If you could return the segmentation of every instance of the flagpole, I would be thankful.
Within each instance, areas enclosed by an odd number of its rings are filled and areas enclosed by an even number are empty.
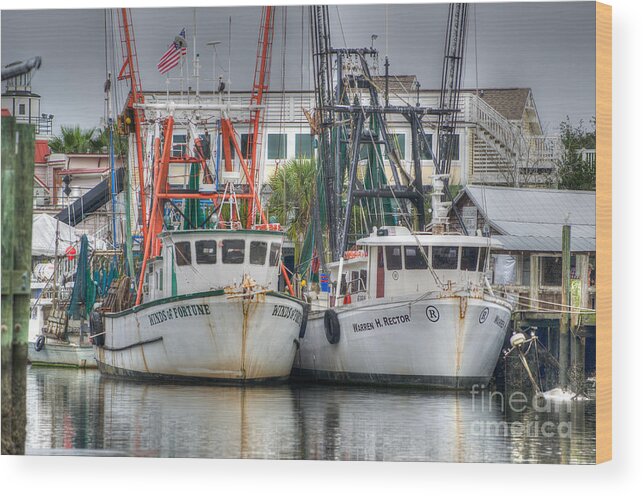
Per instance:
[[[231,31],[232,19],[230,15],[229,20],[229,33],[228,37],[229,51],[228,72],[228,102],[230,102],[231,72]]]
[[[193,71],[193,75],[195,78],[196,91],[195,95],[198,102],[199,96],[199,58],[196,47],[197,28],[196,17],[196,7],[193,10]]]

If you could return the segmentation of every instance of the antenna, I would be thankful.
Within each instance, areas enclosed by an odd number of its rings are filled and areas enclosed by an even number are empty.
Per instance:
[[[217,92],[216,69],[216,57],[217,53],[216,49],[217,45],[221,44],[221,41],[217,41],[213,40],[206,43],[207,46],[211,46],[213,49],[212,75],[213,93],[213,99],[216,92]]]

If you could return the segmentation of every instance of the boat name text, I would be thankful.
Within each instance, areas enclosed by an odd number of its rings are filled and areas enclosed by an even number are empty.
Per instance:
[[[303,316],[301,312],[297,309],[288,307],[283,305],[275,305],[272,312],[272,316],[275,316],[292,320],[298,324],[301,324]]]
[[[169,320],[179,319],[196,316],[206,315],[210,315],[210,306],[207,304],[192,304],[190,305],[182,305],[155,312],[149,315],[148,316],[150,322],[150,326],[153,326]]]
[[[361,332],[389,326],[392,326],[405,323],[410,322],[410,315],[406,314],[396,316],[392,317],[387,317],[377,318],[372,321],[357,323],[353,323],[353,332]]]

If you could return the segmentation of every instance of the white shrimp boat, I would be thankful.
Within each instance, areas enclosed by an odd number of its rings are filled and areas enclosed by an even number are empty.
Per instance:
[[[305,322],[306,303],[296,299],[280,257],[284,234],[279,225],[267,221],[257,190],[261,169],[259,147],[263,130],[263,96],[268,87],[268,70],[272,43],[273,7],[263,8],[252,97],[247,104],[233,105],[228,101],[201,103],[197,91],[195,103],[177,103],[172,100],[145,102],[140,90],[133,32],[125,28],[123,43],[124,67],[129,67],[130,93],[125,111],[120,117],[123,131],[130,134],[130,176],[139,175],[129,186],[136,205],[128,204],[131,219],[139,219],[142,261],[140,271],[129,261],[130,273],[138,272],[135,302],[129,278],[123,278],[105,304],[91,315],[92,333],[99,370],[106,374],[124,377],[181,380],[241,382],[286,379],[290,374],[299,338]],[[247,143],[242,147],[232,121],[251,125]],[[278,292],[280,270],[292,296]],[[186,140],[175,143],[174,124],[183,130]],[[129,25],[129,11],[121,9],[121,25]]]
[[[335,293],[320,293],[313,306],[293,371],[295,375],[324,380],[385,384],[413,384],[436,387],[464,388],[489,382],[500,353],[511,314],[511,304],[493,295],[485,282],[485,270],[489,249],[500,246],[499,242],[483,236],[413,234],[405,227],[385,227],[373,231],[371,236],[358,241],[357,245],[364,249],[353,258],[331,265],[331,279],[336,282],[341,272],[341,282]]]
[[[275,231],[249,230],[195,230],[162,233],[163,255],[153,260],[147,272],[142,303],[119,312],[105,313],[100,324],[94,327],[94,334],[100,325],[104,326],[103,334],[94,338],[98,368],[105,374],[125,377],[181,380],[259,381],[263,380],[286,379],[290,374],[301,328],[304,323],[304,302],[277,291],[279,265],[283,233]]]

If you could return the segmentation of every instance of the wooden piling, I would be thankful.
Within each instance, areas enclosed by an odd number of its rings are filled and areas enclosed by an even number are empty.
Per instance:
[[[2,376],[1,389],[2,411],[2,439],[1,446],[2,454],[24,454],[26,433],[26,386],[30,292],[34,153],[35,128],[28,124],[16,124],[14,117],[2,117],[2,287],[1,358]]]
[[[559,373],[559,381],[562,388],[567,387],[568,383],[569,355],[569,329],[570,319],[569,308],[571,300],[571,226],[566,224],[562,228],[562,280],[561,301],[562,305],[560,317],[559,352],[559,362],[560,366]]]

